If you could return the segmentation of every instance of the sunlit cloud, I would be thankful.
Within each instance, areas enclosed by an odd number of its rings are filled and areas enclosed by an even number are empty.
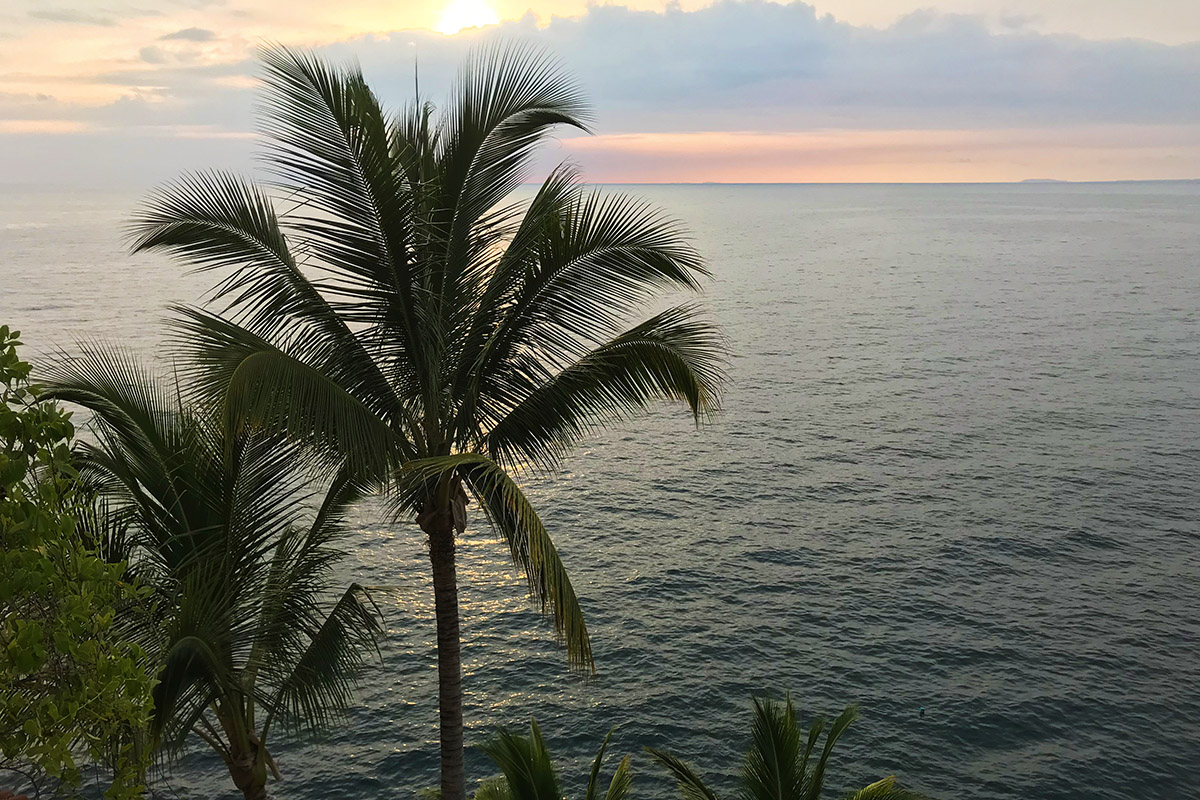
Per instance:
[[[80,180],[129,151],[141,155],[122,177],[151,183],[184,167],[212,162],[251,169],[256,47],[265,40],[315,48],[333,59],[357,59],[383,100],[395,108],[410,98],[417,63],[423,95],[436,102],[444,96],[461,59],[473,47],[490,40],[531,42],[557,55],[594,100],[599,138],[567,140],[557,155],[581,160],[592,178],[608,181],[1005,180],[1029,177],[1190,177],[1200,175],[1200,157],[1188,141],[1170,139],[1169,131],[1196,132],[1200,106],[1187,101],[1200,83],[1200,44],[1173,46],[1147,41],[1102,41],[1047,34],[1045,21],[1032,16],[960,15],[923,11],[871,26],[828,16],[824,4],[684,0],[666,7],[651,0],[629,0],[633,5],[536,4],[537,17],[515,0],[348,0],[334,5],[294,0],[287,15],[269,0],[218,3],[176,0],[169,5],[55,3],[14,0],[17,34],[0,49],[0,119],[14,121],[0,132],[12,139],[0,151],[0,176],[68,174],[52,156],[42,165],[23,133],[41,123],[80,137],[80,147],[96,151],[71,176]],[[40,9],[62,19],[29,16]]]
[[[474,28],[495,25],[500,22],[500,18],[496,11],[483,0],[451,0],[450,4],[444,10],[434,30],[447,35],[451,35],[468,28]]]
[[[0,134],[60,134],[81,133],[89,130],[91,126],[82,122],[70,120],[42,119],[0,119]]]
[[[1148,179],[1179,178],[1181,169],[1200,169],[1200,126],[1139,126],[1129,125],[1061,129],[991,130],[835,130],[797,133],[709,132],[613,135],[570,139],[562,144],[562,154],[582,164],[591,179],[609,183],[646,182],[746,182],[763,183],[830,182],[984,182],[1050,178],[1066,180],[1121,180],[1134,175]]]
[[[159,37],[159,41],[176,41],[209,42],[214,40],[218,37],[213,31],[206,29],[194,27],[189,27]]]

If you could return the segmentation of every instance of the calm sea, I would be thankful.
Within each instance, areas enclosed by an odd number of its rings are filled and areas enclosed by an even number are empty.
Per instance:
[[[688,221],[715,274],[706,301],[730,337],[734,354],[724,416],[700,432],[677,410],[663,410],[581,446],[566,471],[530,483],[589,613],[600,674],[588,681],[568,674],[547,625],[531,610],[501,548],[480,530],[469,533],[461,555],[469,741],[537,716],[574,787],[586,780],[586,763],[612,725],[616,753],[635,753],[637,795],[665,800],[674,790],[639,750],[653,744],[683,755],[729,790],[747,740],[751,693],[792,691],[806,716],[860,703],[863,718],[844,739],[828,784],[841,791],[889,774],[938,798],[1081,800],[1195,797],[1200,740],[1200,184],[965,186],[702,186],[633,188]],[[5,190],[0,196],[0,320],[21,327],[31,355],[86,337],[113,339],[155,358],[165,303],[197,300],[209,283],[157,259],[124,255],[119,231],[136,197]],[[277,748],[285,778],[274,794],[286,800],[405,798],[437,781],[432,600],[422,539],[415,526],[387,526],[369,506],[360,513],[348,571],[359,582],[399,587],[386,604],[389,631],[382,664],[365,671],[360,703],[330,743]],[[216,758],[196,754],[158,788],[188,797],[232,796]],[[490,773],[486,759],[473,750],[468,765],[475,778]]]

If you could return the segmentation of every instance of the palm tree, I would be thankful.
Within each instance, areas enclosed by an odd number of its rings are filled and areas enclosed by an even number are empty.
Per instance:
[[[156,743],[169,758],[193,735],[220,755],[245,798],[265,799],[267,772],[280,776],[267,744],[274,729],[322,731],[350,699],[354,672],[374,649],[381,630],[377,611],[360,585],[336,591],[330,572],[341,557],[342,518],[347,506],[361,495],[361,487],[343,470],[318,493],[306,489],[311,478],[297,447],[278,434],[230,426],[220,414],[182,404],[128,357],[92,348],[51,368],[48,396],[82,406],[91,412],[94,442],[79,444],[80,475],[107,503],[105,551],[127,562],[141,584],[151,587],[147,616],[136,625],[158,656],[152,731]]]
[[[599,426],[636,415],[657,399],[684,400],[697,420],[716,409],[722,342],[692,305],[675,306],[629,328],[630,316],[671,292],[696,290],[704,267],[677,223],[635,199],[585,192],[570,165],[555,168],[526,203],[510,197],[526,178],[535,149],[557,125],[585,129],[586,108],[575,85],[548,59],[526,49],[500,47],[479,52],[465,63],[444,113],[418,98],[400,113],[385,112],[357,67],[337,68],[304,53],[277,48],[264,51],[267,160],[286,209],[281,213],[266,190],[236,176],[212,172],[185,177],[154,196],[134,222],[135,251],[165,251],[198,268],[224,272],[213,298],[226,304],[221,312],[180,308],[176,331],[194,366],[181,374],[196,396],[216,398],[254,424],[342,455],[356,475],[391,486],[396,518],[415,518],[428,539],[436,612],[443,799],[464,800],[462,692],[455,545],[465,530],[467,497],[472,495],[527,577],[531,594],[551,616],[573,667],[593,668],[592,652],[582,610],[553,541],[513,476],[528,467],[552,469],[577,441]]]
[[[805,736],[798,724],[792,699],[789,695],[782,704],[766,698],[754,698],[754,720],[751,746],[742,769],[739,796],[745,800],[819,800],[823,790],[827,764],[835,744],[858,715],[854,706],[847,707],[829,726],[824,743],[811,769],[810,762],[827,724],[824,719],[814,720]],[[719,800],[717,796],[687,763],[668,753],[654,748],[646,748],[647,752],[674,777],[684,800]],[[897,787],[890,777],[843,796],[845,800],[926,800],[920,795]]]
[[[547,747],[535,720],[531,720],[529,738],[522,737],[507,731],[502,731],[490,741],[484,743],[481,748],[501,770],[502,776],[484,782],[476,793],[475,800],[563,800],[563,794]],[[598,796],[600,772],[606,750],[612,735],[611,730],[604,740],[592,766],[583,800],[626,800],[632,783],[631,760],[627,755],[618,765],[602,798]]]

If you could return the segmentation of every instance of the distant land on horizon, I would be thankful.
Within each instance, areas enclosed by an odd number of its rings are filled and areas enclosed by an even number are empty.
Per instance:
[[[593,186],[868,186],[970,186],[1069,185],[1165,184],[1200,183],[1200,177],[1182,178],[1093,180],[1068,180],[1045,178],[1035,178],[1007,181],[832,181],[785,181],[771,182],[749,181],[699,181],[683,182],[655,181],[646,182],[590,181],[585,177],[583,183]],[[16,189],[77,192],[82,191],[101,191],[124,192],[133,191],[150,192],[159,184],[75,184],[53,181],[35,183],[27,181],[6,181],[0,178],[0,187],[12,190]],[[540,186],[541,181],[531,181],[520,185],[533,187]]]

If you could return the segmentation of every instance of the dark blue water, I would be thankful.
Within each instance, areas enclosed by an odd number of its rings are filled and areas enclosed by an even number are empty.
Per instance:
[[[791,690],[806,715],[860,703],[863,718],[844,739],[827,785],[841,791],[889,774],[938,798],[1085,800],[1195,797],[1200,723],[1200,184],[1062,186],[642,187],[635,190],[689,221],[715,275],[706,300],[734,350],[724,416],[699,432],[682,413],[666,409],[587,443],[562,474],[528,479],[588,612],[600,673],[589,680],[570,675],[548,629],[522,597],[523,584],[485,530],[469,530],[461,555],[469,741],[536,715],[575,785],[610,725],[616,754],[655,744],[686,756],[728,790],[747,740],[751,693]],[[383,526],[374,508],[363,507],[346,577],[391,586],[384,662],[363,674],[362,700],[332,742],[278,748],[286,780],[273,788],[279,799],[407,797],[437,781],[432,600],[422,539],[416,526]],[[21,326],[34,352],[85,334],[119,338],[154,353],[164,303],[197,298],[207,283],[153,259],[124,257],[117,230],[135,198],[11,193],[0,198],[0,319]],[[230,784],[214,758],[197,754],[160,787],[196,797],[218,796]],[[639,753],[634,791],[654,800],[674,795],[669,782]],[[472,777],[490,774],[485,758],[470,753]]]

